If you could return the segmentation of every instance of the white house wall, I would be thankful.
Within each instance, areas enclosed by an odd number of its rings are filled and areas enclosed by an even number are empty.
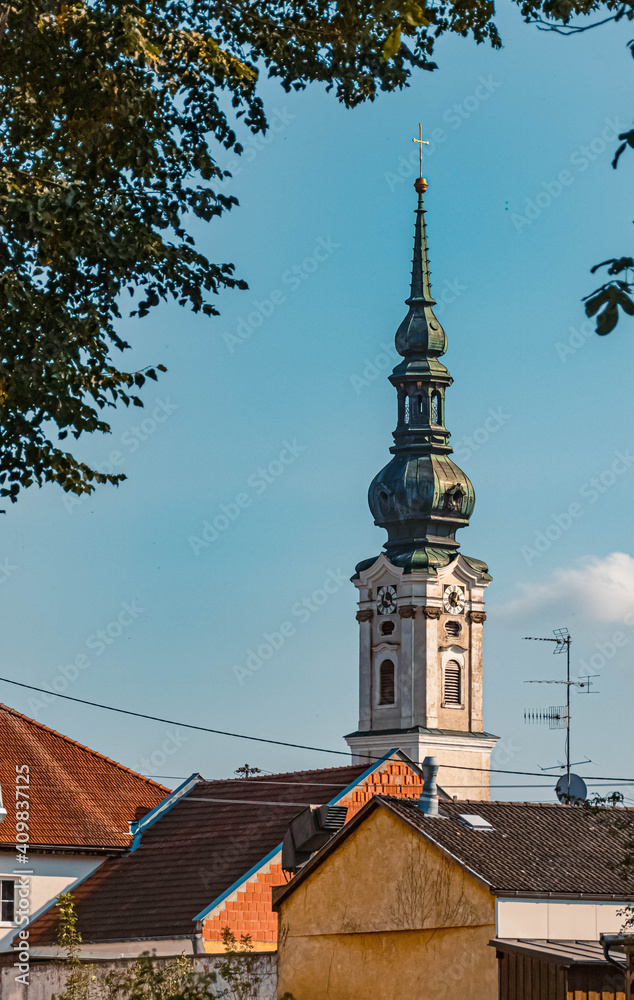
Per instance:
[[[623,918],[618,916],[618,911],[623,909],[624,903],[571,900],[498,899],[496,907],[496,935],[501,938],[530,938],[543,939],[598,940],[601,933],[613,933],[619,931],[623,923]]]
[[[0,851],[0,878],[17,879],[21,877],[30,879],[30,914],[31,920],[41,912],[62,893],[87,876],[103,863],[105,858],[101,856],[46,854],[29,853],[29,865],[22,866],[16,863],[16,852]],[[0,921],[0,951],[10,950],[11,941],[19,928],[17,924],[11,924]],[[34,872],[30,876],[16,870],[21,867]]]

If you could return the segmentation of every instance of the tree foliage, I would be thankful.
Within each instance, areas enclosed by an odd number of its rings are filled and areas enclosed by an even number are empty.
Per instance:
[[[211,261],[194,244],[192,222],[210,222],[238,203],[222,184],[229,175],[217,163],[218,150],[242,151],[235,129],[239,120],[254,133],[266,131],[266,113],[258,93],[259,74],[277,78],[288,92],[319,82],[348,108],[407,85],[416,70],[434,70],[434,44],[445,32],[500,46],[492,0],[297,0],[0,0],[0,495],[15,501],[22,488],[51,481],[78,494],[92,491],[98,482],[118,483],[124,476],[97,472],[75,454],[73,442],[84,434],[109,431],[108,413],[119,404],[142,406],[139,390],[164,367],[153,363],[139,372],[119,367],[119,354],[129,346],[118,332],[123,314],[144,318],[166,299],[211,317],[218,313],[213,297],[223,289],[247,287],[230,262]],[[553,27],[569,25],[574,15],[605,11],[610,18],[631,17],[633,0],[516,0],[526,19]],[[606,333],[619,309],[628,310],[630,282],[620,276],[592,294],[586,308],[598,312],[601,331]],[[630,275],[624,257],[606,263]],[[633,133],[627,133],[614,161],[633,143]]]
[[[620,852],[619,860],[615,867],[616,872],[631,884],[632,891],[634,891],[634,835],[630,818],[623,810],[624,802],[623,794],[619,792],[613,792],[603,796],[596,794],[584,803],[583,807],[596,817],[609,834],[619,842]],[[619,916],[623,919],[622,933],[629,934],[634,933],[634,905],[628,904],[618,911]]]
[[[518,0],[526,20],[542,29],[569,36],[596,29],[610,22],[634,21],[634,0],[582,0],[578,3],[570,0]],[[607,335],[615,328],[621,315],[619,310],[629,316],[634,316],[634,261],[631,255],[606,259],[590,268],[593,274],[606,267],[609,279],[584,298],[586,314],[590,317],[596,316],[596,332],[600,335]],[[634,128],[618,135],[620,144],[616,150],[612,163],[614,170],[618,167],[621,157],[626,150],[634,150]],[[575,15],[593,16],[598,11],[605,15],[600,20],[572,21]],[[634,58],[634,39],[628,42],[630,53]]]
[[[115,970],[105,971],[91,964],[82,963],[80,957],[81,938],[72,893],[64,893],[57,898],[58,918],[57,942],[64,955],[63,963],[67,971],[66,984],[56,1000],[252,1000],[257,996],[262,977],[258,975],[250,935],[243,935],[239,942],[228,927],[223,930],[224,953],[216,962],[216,971],[200,972],[193,967],[192,959],[184,954],[174,959],[158,959],[146,953]],[[286,993],[280,1000],[294,1000],[291,994]]]
[[[412,0],[396,4],[347,2],[215,2],[211,0],[8,0],[0,8],[0,495],[15,501],[22,487],[51,481],[74,493],[92,492],[96,482],[119,482],[124,476],[100,474],[70,452],[67,441],[93,431],[108,432],[107,411],[118,404],[143,405],[138,390],[163,367],[154,365],[142,371],[122,371],[112,357],[129,346],[116,330],[129,301],[132,316],[147,317],[161,301],[170,300],[210,317],[218,313],[213,298],[221,289],[247,287],[231,263],[212,262],[196,248],[190,224],[197,219],[209,222],[238,203],[218,187],[227,176],[215,159],[220,148],[242,152],[234,127],[240,118],[253,133],[266,131],[266,116],[257,91],[258,72],[265,70],[289,91],[316,81],[325,84],[347,108],[404,85],[414,68],[431,69],[434,34],[447,29],[497,43],[490,1],[462,0],[458,5],[441,1],[432,15]]]

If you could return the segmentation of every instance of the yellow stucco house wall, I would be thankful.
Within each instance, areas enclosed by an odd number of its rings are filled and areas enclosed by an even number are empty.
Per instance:
[[[353,821],[310,868],[276,893],[276,907],[279,913],[278,997],[289,991],[296,1000],[442,1000],[467,997],[471,1000],[497,1000],[497,968],[495,952],[487,943],[495,934],[495,902],[487,887],[377,800],[376,805],[359,824]]]

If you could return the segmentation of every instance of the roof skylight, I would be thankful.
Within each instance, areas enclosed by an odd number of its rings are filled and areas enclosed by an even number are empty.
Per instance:
[[[491,831],[495,828],[485,819],[477,814],[459,814],[459,820],[470,829],[481,831]]]

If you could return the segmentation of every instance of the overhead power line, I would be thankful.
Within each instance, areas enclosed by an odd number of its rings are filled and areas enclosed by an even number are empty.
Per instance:
[[[281,806],[286,807],[291,806],[301,808],[306,808],[308,804],[305,802],[300,803],[292,801],[268,801],[253,799],[239,799],[198,797],[186,796],[180,802],[194,802],[239,804],[252,806]]]
[[[267,744],[328,754],[350,757],[361,757],[369,762],[378,762],[383,758],[371,755],[312,746],[216,729],[195,724],[151,715],[131,710],[103,704],[55,692],[0,676],[0,681],[40,693],[96,708],[147,720],[208,733]],[[497,773],[544,778],[543,772],[533,772],[496,768],[468,767],[464,765],[453,765],[442,763],[441,768],[486,773]],[[589,780],[602,780],[621,783],[634,782],[634,778],[626,778],[611,776],[590,776]],[[235,779],[243,781],[252,779]]]

